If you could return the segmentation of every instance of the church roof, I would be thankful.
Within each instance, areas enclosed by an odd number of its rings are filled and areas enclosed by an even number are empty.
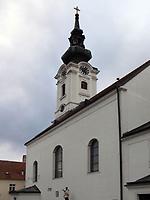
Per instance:
[[[127,138],[127,137],[135,135],[142,132],[142,131],[146,131],[146,130],[150,129],[150,121],[144,124],[142,124],[142,125],[127,132],[123,134],[122,138]]]
[[[25,162],[18,162],[12,161],[0,160],[0,180],[25,180]]]
[[[150,175],[148,175],[144,177],[132,182],[127,182],[126,186],[128,186],[126,187],[130,186],[142,185],[145,184],[143,185],[148,184],[149,186],[150,182]]]
[[[9,193],[11,194],[14,193],[12,194],[17,193],[41,193],[41,192],[36,185],[34,185],[32,186],[18,190],[14,191],[10,191]]]
[[[47,132],[48,131],[55,127],[64,121],[77,113],[95,102],[102,98],[106,95],[120,87],[129,81],[145,69],[150,66],[150,60],[148,60],[148,61],[134,70],[128,74],[111,85],[97,94],[91,98],[87,100],[87,99],[83,102],[80,103],[79,106],[75,107],[74,109],[67,112],[59,118],[54,120],[53,124],[46,129],[44,130],[40,133],[24,144],[27,145],[36,140],[40,138],[46,134]]]
[[[84,40],[85,40],[85,36],[83,35],[83,31],[84,30],[80,29],[79,20],[79,16],[78,11],[75,15],[75,23],[74,28],[71,32],[71,35],[69,39],[70,45],[70,46],[67,50],[63,55],[61,58],[64,63],[67,64],[70,62],[78,63],[82,61],[88,62],[92,57],[91,51],[87,49],[85,49]],[[78,8],[74,8],[76,9],[80,10]]]

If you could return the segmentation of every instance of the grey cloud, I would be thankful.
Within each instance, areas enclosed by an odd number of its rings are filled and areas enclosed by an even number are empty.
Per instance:
[[[0,81],[1,79],[0,90],[1,94],[0,101],[0,146],[4,146],[5,143],[12,147],[7,149],[7,157],[11,159],[8,152],[16,154],[16,157],[24,152],[23,144],[32,137],[48,126],[54,117],[56,101],[56,89],[54,77],[58,69],[62,62],[60,58],[69,45],[68,38],[73,27],[74,19],[73,8],[77,3],[81,10],[80,18],[81,26],[86,37],[85,43],[86,47],[92,51],[93,57],[90,63],[101,70],[99,77],[98,86],[99,90],[112,83],[118,76],[122,76],[149,59],[150,46],[149,36],[150,28],[149,24],[150,16],[148,10],[150,3],[146,0],[141,1],[139,0],[116,1],[110,0],[90,2],[82,1],[73,1],[65,0],[61,1],[47,0],[43,1],[35,0],[26,0],[18,1],[2,0],[0,16],[2,23],[0,34]],[[3,157],[0,153],[1,159]]]

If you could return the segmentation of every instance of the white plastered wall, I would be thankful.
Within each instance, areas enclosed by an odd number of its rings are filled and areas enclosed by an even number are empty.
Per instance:
[[[127,90],[121,90],[121,119],[122,134],[133,129],[138,127],[144,124],[150,120],[150,92],[149,88],[150,72],[150,66],[143,71],[123,86],[121,87]],[[125,186],[127,182],[135,181],[149,174],[150,174],[150,132],[147,131],[124,140],[123,141],[123,183]],[[130,200],[132,195],[138,197],[134,190],[130,189],[130,191],[124,186],[124,200]],[[143,192],[144,194],[144,189]]]
[[[9,185],[11,184],[15,184],[15,188],[16,190],[21,189],[25,186],[25,181],[23,180],[0,180],[0,200],[8,200],[10,199],[9,190]]]
[[[149,194],[150,192],[150,186],[146,185],[142,186],[133,186],[128,189],[127,199],[130,200],[139,200],[139,199],[138,196],[139,198],[138,194]]]
[[[68,65],[62,65],[58,71],[57,82],[57,104],[56,113],[56,118],[60,116],[66,112],[67,111],[72,109],[77,106],[81,102],[92,97],[92,96],[96,95],[96,85],[97,79],[96,72],[89,63],[85,62],[81,62],[77,64],[73,63],[69,63]],[[80,72],[80,66],[86,66],[88,69],[89,70],[89,74],[85,75],[81,73]],[[87,86],[87,90],[83,89],[81,89],[81,81],[83,81],[87,82],[88,88]],[[65,84],[66,89],[65,93],[66,93],[62,98],[62,85]],[[65,108],[63,112],[61,112],[59,111],[60,107],[63,104],[65,104]],[[65,76],[61,76],[61,74],[64,68],[66,68],[66,74]]]
[[[123,176],[124,184],[125,186],[127,182],[133,182],[146,176],[150,174],[150,130],[142,132],[139,134],[134,136],[127,139],[123,140]],[[130,191],[126,188],[128,187],[124,187],[124,199],[126,200],[130,200],[129,196],[131,196],[127,193],[133,193],[132,196],[134,193],[134,192],[133,187],[131,187]],[[144,189],[142,186],[140,190],[142,194],[143,192],[144,194]],[[150,189],[149,192],[150,194]]]
[[[49,199],[62,199],[63,195],[62,188],[69,187],[71,195],[70,200],[89,200],[93,199],[97,200],[101,199],[106,200],[110,199],[113,200],[119,200],[119,183],[120,179],[119,174],[119,160],[118,127],[116,95],[112,95],[101,102],[97,102],[97,104],[86,111],[81,113],[67,122],[53,130],[36,142],[28,146],[27,151],[27,163],[26,182],[26,186],[33,185],[32,178],[32,167],[34,160],[37,160],[39,164],[38,179],[37,185],[42,192],[42,200]],[[93,173],[88,173],[88,143],[92,138],[97,138],[99,142],[99,172]],[[53,179],[53,151],[57,145],[61,145],[63,149],[63,178]],[[60,195],[59,198],[55,196],[55,191],[59,191]]]
[[[126,91],[122,91],[121,94],[121,109],[122,127],[122,133],[129,131],[149,121],[150,119],[150,91],[149,87],[150,83],[150,67],[146,68],[146,69],[136,76],[123,86],[122,87],[128,90]]]

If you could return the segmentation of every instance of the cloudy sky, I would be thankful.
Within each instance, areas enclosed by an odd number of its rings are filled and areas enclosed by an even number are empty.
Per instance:
[[[89,62],[100,70],[98,85],[98,92],[115,81],[117,77],[121,77],[145,62],[150,59],[150,36],[150,0],[95,0],[91,1],[83,0],[0,0],[0,159],[21,160],[22,155],[25,151],[24,143],[41,131],[49,126],[54,118],[55,105],[56,99],[56,89],[54,76],[62,62],[60,58],[65,51],[69,46],[68,38],[73,27],[74,21],[74,12],[73,8],[78,5],[80,9],[80,25],[83,30],[86,37],[85,43],[86,47],[92,51],[93,59]]]

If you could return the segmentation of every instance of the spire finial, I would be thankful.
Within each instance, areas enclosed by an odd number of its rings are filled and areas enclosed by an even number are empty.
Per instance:
[[[76,10],[75,19],[75,23],[74,28],[76,29],[80,29],[79,20],[79,12],[80,10],[77,5],[74,9]]]
[[[79,9],[77,5],[74,9],[76,10],[76,14],[79,14],[80,9]]]
[[[66,64],[68,64],[70,62],[78,63],[82,61],[88,62],[92,57],[91,53],[87,48],[86,50],[84,44],[85,36],[83,35],[83,31],[84,30],[80,29],[79,18],[79,12],[80,10],[77,5],[75,8],[74,8],[76,12],[75,15],[75,22],[73,30],[71,31],[71,35],[69,39],[70,45],[69,49],[66,51],[62,57],[63,62]]]

